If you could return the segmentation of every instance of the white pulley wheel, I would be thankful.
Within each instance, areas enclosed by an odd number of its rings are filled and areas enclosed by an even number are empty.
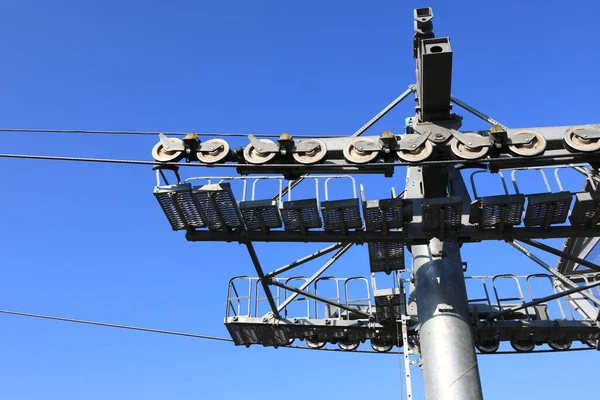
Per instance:
[[[152,156],[156,161],[161,162],[172,162],[181,160],[183,157],[183,151],[170,151],[165,149],[162,143],[160,141],[152,148]],[[184,142],[180,139],[176,138],[168,138],[169,142],[173,144],[181,144]]]
[[[578,136],[573,132],[586,129],[586,126],[576,126],[571,128],[565,133],[564,140],[567,145],[572,149],[577,151],[586,152],[594,152],[600,150],[600,138],[587,138]]]
[[[325,143],[319,140],[313,139],[307,140],[302,142],[304,143],[313,145],[317,145],[312,151],[301,153],[292,153],[294,160],[302,164],[314,164],[319,162],[323,160],[327,153],[327,149]]]
[[[359,164],[364,164],[372,161],[378,156],[379,152],[375,151],[363,150],[361,143],[368,144],[376,144],[375,140],[363,138],[361,138],[351,140],[344,148],[343,151],[344,158],[348,161],[352,163]]]
[[[517,155],[529,157],[539,155],[543,153],[545,149],[547,144],[546,140],[542,134],[536,131],[532,130],[519,130],[514,132],[508,137],[512,139],[516,139],[519,135],[528,134],[534,134],[535,136],[529,143],[521,144],[509,145],[509,150]]]
[[[418,162],[423,161],[430,157],[433,151],[433,146],[429,140],[426,140],[420,147],[414,150],[398,150],[397,153],[398,156],[401,160],[409,162]]]
[[[197,151],[196,155],[199,161],[209,164],[218,163],[225,160],[228,155],[230,150],[230,146],[225,140],[219,139],[212,139],[203,143],[208,144],[216,145],[215,150],[208,152],[203,152]]]
[[[489,151],[489,147],[481,146],[483,147],[478,147],[466,145],[461,142],[455,137],[451,141],[451,149],[453,154],[462,159],[473,160],[481,158],[487,155]],[[471,139],[479,139],[482,137],[476,134],[470,133],[466,133],[462,136],[467,142]]]
[[[244,150],[243,154],[246,161],[251,164],[263,164],[268,162],[274,158],[277,153],[259,153],[252,144],[249,144]],[[260,139],[259,138],[260,142],[274,144],[274,142],[268,139]]]

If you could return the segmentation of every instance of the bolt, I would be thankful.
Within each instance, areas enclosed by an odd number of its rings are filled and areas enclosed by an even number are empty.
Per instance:
[[[435,137],[438,139],[442,139],[443,138],[443,134],[439,133],[436,133]]]
[[[330,320],[326,320],[326,325],[330,325],[331,323],[331,321]]]
[[[416,145],[412,144],[414,145],[411,145],[412,148],[416,148]]]
[[[238,317],[236,316],[234,316],[233,319],[233,321],[238,321]]]
[[[300,321],[296,318],[294,318],[293,322],[296,324],[300,323],[298,322]]]
[[[262,319],[263,322],[267,322],[268,320],[266,317]]]
[[[262,151],[262,148],[259,147],[257,150],[260,151]]]
[[[471,146],[472,144],[472,142],[468,142],[468,145]]]
[[[363,150],[363,147],[361,146],[358,147],[359,150]]]

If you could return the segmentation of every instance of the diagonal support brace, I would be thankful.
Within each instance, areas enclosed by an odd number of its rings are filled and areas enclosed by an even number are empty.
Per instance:
[[[579,264],[600,272],[600,266],[581,258],[568,254],[565,252],[544,244],[532,239],[521,239],[521,241],[528,244],[532,246],[540,249],[557,256],[561,257],[565,259]]]
[[[280,319],[280,313],[278,309],[268,284],[261,266],[254,248],[251,242],[246,242],[245,244],[246,246],[260,280],[262,286],[274,316],[276,319]]]
[[[570,288],[578,288],[579,286],[568,278],[562,274],[557,270],[547,264],[539,258],[531,253],[528,249],[517,242],[517,241],[514,240],[506,242],[525,255],[552,274],[561,282],[566,285]],[[593,303],[598,307],[600,307],[600,301],[595,297],[590,295],[585,292],[581,292],[584,297],[589,300]]]
[[[362,311],[357,308],[344,305],[311,293],[305,291],[276,281],[271,281],[272,284],[281,288],[294,292],[294,297],[298,295],[302,295],[327,304],[343,309],[350,312],[356,313],[363,316],[367,318],[371,318],[371,315]]]
[[[547,302],[553,300],[568,296],[572,294],[587,290],[600,285],[600,281],[593,283],[575,288],[570,289],[563,292],[553,294],[524,304],[495,313],[491,314],[487,317],[487,321],[488,320],[494,319],[511,313],[516,311]]]
[[[303,292],[306,289],[334,263],[340,257],[354,244],[352,243],[347,243],[341,248],[318,270],[303,284],[298,289],[294,290],[289,289],[295,294],[290,295],[279,307],[277,311],[280,312],[292,301],[300,294],[307,294]],[[274,285],[279,286],[280,284],[275,281],[269,282]],[[300,293],[295,290],[297,290],[303,291]],[[310,297],[309,295],[306,296]]]

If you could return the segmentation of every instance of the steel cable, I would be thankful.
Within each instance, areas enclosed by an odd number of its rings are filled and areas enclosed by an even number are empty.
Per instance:
[[[155,161],[101,158],[85,157],[59,156],[4,153],[0,153],[0,158],[36,159],[43,160],[75,161],[80,162],[112,163],[121,164],[146,165],[166,165],[184,167],[218,167],[237,168],[268,169],[277,168],[300,169],[323,168],[327,169],[334,168],[348,167],[356,169],[364,169],[386,167],[398,167],[409,166],[432,165],[473,164],[480,164],[486,162],[496,162],[500,163],[505,162],[514,161],[515,157],[504,157],[475,160],[438,160],[424,161],[416,163],[402,162],[386,162],[366,164],[349,164],[345,165],[337,164],[319,164],[315,165],[295,164],[246,164],[226,163],[204,164],[193,162],[160,163]],[[546,160],[569,159],[586,156],[583,154],[579,155],[569,154],[564,155],[546,156],[536,157],[535,160]]]
[[[281,134],[261,133],[225,133],[193,132],[170,132],[148,131],[123,131],[74,129],[70,130],[62,129],[36,129],[14,128],[0,128],[0,132],[15,133],[68,133],[91,134],[122,135],[157,135],[160,133],[173,136],[182,136],[193,133],[199,136],[228,137],[248,137],[248,135],[253,135],[261,137],[268,137],[279,138]],[[293,137],[298,137],[315,138],[317,137],[324,138],[344,137],[348,135],[320,135],[298,134],[294,134]]]
[[[110,323],[53,316],[8,310],[0,310],[0,313],[5,314],[66,322],[83,324],[147,332],[171,335],[189,337],[201,339],[229,342],[234,342],[229,338],[184,332],[180,332],[167,330],[142,327]],[[365,350],[344,351],[340,349],[324,348],[319,349],[302,346],[287,345],[278,347],[281,348],[335,352],[348,353],[385,354],[392,355],[405,354],[399,351],[380,352]],[[493,353],[477,353],[480,355],[505,354],[527,354],[538,353],[580,351],[596,350],[592,348],[577,348],[573,349],[558,351],[548,349],[544,350],[538,350],[527,353],[522,353],[511,351],[500,351]]]

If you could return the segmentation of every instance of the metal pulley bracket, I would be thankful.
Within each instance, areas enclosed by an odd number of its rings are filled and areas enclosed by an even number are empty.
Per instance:
[[[450,131],[453,137],[457,139],[459,142],[468,147],[472,148],[491,147],[493,144],[489,137],[479,135],[475,134],[471,134],[467,135],[456,130],[451,129]]]
[[[527,133],[523,132],[518,135],[511,136],[510,133],[508,136],[505,144],[508,145],[516,145],[527,144],[529,143],[537,137],[534,133]]]
[[[255,148],[257,153],[262,154],[280,153],[284,154],[289,153],[309,153],[314,151],[320,145],[316,141],[306,140],[302,140],[294,141],[290,135],[288,140],[288,138],[278,140],[277,143],[270,143],[262,142],[253,135],[248,135],[251,145]]]
[[[421,147],[431,135],[433,133],[429,130],[425,130],[424,133],[410,134],[401,135],[401,138],[397,144],[395,150],[400,150],[413,151]]]
[[[600,137],[600,126],[599,128],[588,126],[586,126],[579,129],[572,129],[571,132],[573,135],[577,136],[582,139],[586,140],[587,139],[599,139]]]
[[[294,142],[294,145],[290,151],[292,153],[302,153],[311,152],[315,150],[319,145],[318,143],[311,141],[304,141],[301,140]]]
[[[452,135],[449,129],[439,125],[432,123],[420,123],[413,126],[413,131],[418,134],[428,134],[431,141],[438,143],[442,143],[448,140]]]
[[[370,140],[370,139],[365,138],[363,139],[356,139],[353,141],[354,147],[356,147],[359,151],[364,152],[368,152],[366,151],[373,152],[378,152],[382,150],[382,146],[380,145],[379,141]]]
[[[279,153],[279,145],[274,143],[264,142],[258,139],[253,135],[248,135],[251,144],[254,148],[256,152],[260,154]]]
[[[197,147],[196,151],[204,153],[213,152],[218,149],[223,147],[223,145],[224,144],[216,142],[208,141],[203,143],[199,141],[199,145]]]
[[[182,140],[172,141],[165,135],[163,133],[159,133],[159,138],[160,142],[166,151],[183,151],[185,150],[185,146],[183,141]]]

